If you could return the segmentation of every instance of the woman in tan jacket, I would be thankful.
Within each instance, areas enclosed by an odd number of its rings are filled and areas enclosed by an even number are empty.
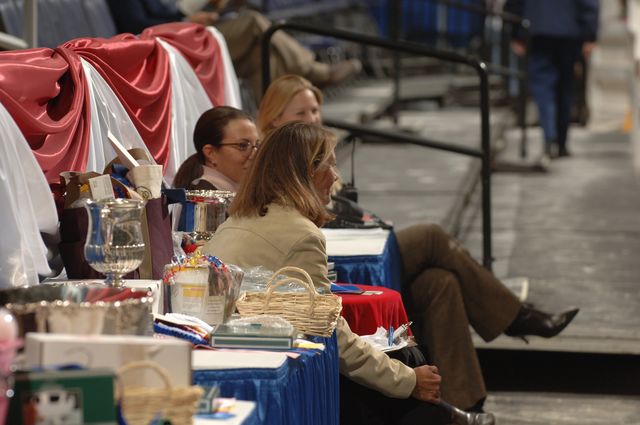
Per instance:
[[[330,283],[327,277],[327,257],[324,237],[319,227],[332,217],[324,207],[330,201],[331,188],[337,177],[335,166],[335,136],[319,126],[296,122],[288,124],[271,133],[262,143],[247,174],[242,181],[230,210],[230,218],[218,228],[212,240],[202,248],[205,253],[219,257],[222,261],[245,267],[263,266],[273,271],[287,265],[299,267],[309,272],[318,290],[328,291]],[[340,371],[343,376],[367,388],[372,389],[384,395],[385,405],[376,400],[371,408],[376,410],[382,423],[414,423],[419,416],[421,423],[450,423],[452,414],[436,405],[440,400],[440,378],[436,367],[428,365],[411,368],[374,349],[352,332],[344,319],[340,318],[336,329],[340,359]],[[493,423],[476,421],[476,416],[464,416],[461,423]]]

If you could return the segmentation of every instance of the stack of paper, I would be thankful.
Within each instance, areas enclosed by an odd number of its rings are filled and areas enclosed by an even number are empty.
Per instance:
[[[293,328],[282,328],[269,326],[253,325],[236,326],[223,324],[218,326],[211,334],[210,339],[211,346],[215,348],[240,348],[263,349],[288,349],[292,348],[295,331]]]
[[[327,254],[331,256],[375,255],[382,255],[389,235],[389,230],[378,228],[374,229],[321,229],[326,238]]]
[[[238,369],[254,368],[267,369],[276,369],[280,367],[285,363],[287,357],[286,353],[261,351],[222,350],[208,350],[203,349],[192,351],[192,370],[199,370]]]

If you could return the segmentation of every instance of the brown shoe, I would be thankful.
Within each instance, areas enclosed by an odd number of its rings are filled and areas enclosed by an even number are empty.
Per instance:
[[[351,59],[342,61],[331,66],[329,72],[329,76],[324,85],[332,85],[340,83],[352,77],[361,71],[362,65],[360,61],[356,59]]]

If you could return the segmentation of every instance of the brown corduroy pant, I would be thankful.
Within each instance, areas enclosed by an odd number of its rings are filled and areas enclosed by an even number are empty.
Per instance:
[[[486,389],[476,352],[472,342],[469,324],[486,341],[492,340],[502,333],[515,318],[521,306],[520,300],[490,272],[472,258],[466,249],[439,226],[431,224],[417,224],[396,232],[403,263],[403,295],[409,314],[413,321],[417,341],[427,349],[431,362],[438,367],[442,377],[441,392],[444,400],[461,408],[469,408],[486,396]]]
[[[270,20],[260,13],[253,11],[245,11],[237,17],[219,22],[215,25],[225,38],[234,67],[238,76],[248,80],[258,101],[262,96],[261,37],[271,25]],[[271,80],[285,74],[295,74],[307,77],[312,83],[318,84],[328,80],[330,73],[330,66],[316,61],[314,53],[302,45],[295,39],[282,31],[278,31],[273,36],[271,40],[272,51],[270,56],[271,74]]]

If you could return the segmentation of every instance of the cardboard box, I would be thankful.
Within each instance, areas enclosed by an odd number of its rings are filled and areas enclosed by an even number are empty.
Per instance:
[[[31,371],[19,371],[15,373],[14,395],[11,399],[8,420],[8,424],[34,425],[39,424],[57,424],[80,425],[87,424],[104,425],[117,424],[116,413],[116,404],[114,400],[114,372],[108,369],[93,369],[89,370]]]
[[[25,367],[46,367],[75,364],[88,368],[109,368],[115,371],[121,366],[132,361],[149,360],[157,363],[167,371],[173,386],[191,386],[191,355],[192,347],[189,342],[173,338],[166,339],[138,336],[102,335],[81,335],[27,333],[25,344]],[[155,370],[148,369],[131,371],[125,379],[125,383],[139,386],[160,387],[165,386]]]

